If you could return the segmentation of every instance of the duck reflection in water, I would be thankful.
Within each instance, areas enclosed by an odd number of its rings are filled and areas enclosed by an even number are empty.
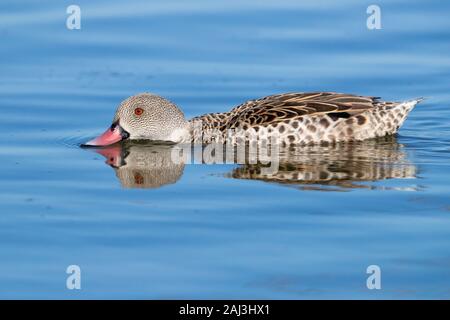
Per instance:
[[[256,163],[247,155],[243,164],[235,164],[231,172],[224,174],[227,178],[258,180],[296,187],[303,190],[342,191],[357,188],[406,190],[411,191],[418,189],[415,185],[401,188],[378,186],[373,182],[386,179],[396,179],[415,178],[418,170],[416,166],[410,162],[402,145],[397,142],[394,136],[379,139],[323,146],[318,145],[310,146],[292,146],[279,149],[277,170],[272,172],[265,170],[266,164]],[[124,142],[100,149],[91,149],[107,158],[105,162],[114,169],[117,177],[124,188],[156,188],[175,183],[181,178],[186,164],[190,163],[173,156],[183,151],[181,145],[167,145],[144,142],[129,141]],[[192,150],[192,155],[197,151]]]
[[[176,146],[164,145],[158,145],[128,141],[99,149],[92,149],[96,152],[104,156],[106,159],[105,163],[111,166],[114,170],[118,179],[124,188],[158,188],[166,185],[175,183],[179,180],[183,173],[185,165],[183,162],[174,163],[171,157],[173,150]]]

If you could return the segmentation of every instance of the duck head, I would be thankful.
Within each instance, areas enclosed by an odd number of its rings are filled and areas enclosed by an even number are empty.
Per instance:
[[[181,110],[173,103],[162,97],[148,93],[143,93],[128,98],[121,103],[118,107],[111,125],[105,132],[96,138],[85,143],[85,146],[107,146],[126,139],[136,140],[141,139],[156,141],[161,141],[175,143],[181,142],[188,134],[188,124]]]

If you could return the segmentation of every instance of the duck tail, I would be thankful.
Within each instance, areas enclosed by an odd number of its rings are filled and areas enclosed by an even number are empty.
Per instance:
[[[418,98],[417,98],[405,101],[398,103],[397,104],[398,107],[406,107],[406,108],[408,112],[412,110],[416,105],[426,99],[424,97],[420,97]]]
[[[416,98],[408,101],[406,101],[412,103],[417,104],[421,102],[427,98],[423,97],[418,97],[420,98]]]

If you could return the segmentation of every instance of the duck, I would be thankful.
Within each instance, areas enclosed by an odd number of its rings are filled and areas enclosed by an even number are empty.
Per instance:
[[[150,93],[142,93],[129,97],[119,104],[110,127],[101,135],[87,142],[83,146],[101,147],[113,144],[123,140],[148,140],[158,142],[207,144],[217,142],[235,144],[252,140],[262,141],[276,137],[278,143],[285,145],[303,145],[326,144],[353,141],[359,141],[396,134],[411,111],[423,98],[400,102],[383,101],[377,97],[331,92],[295,92],[272,95],[257,99],[247,101],[226,112],[204,114],[187,120],[179,107],[174,103],[163,97]]]

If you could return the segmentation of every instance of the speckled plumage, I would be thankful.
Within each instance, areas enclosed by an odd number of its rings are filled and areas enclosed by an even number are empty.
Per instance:
[[[307,144],[330,143],[345,141],[361,140],[394,134],[403,123],[408,114],[421,99],[404,102],[382,102],[376,97],[366,97],[346,94],[327,92],[319,92],[315,93],[291,93],[274,95],[246,102],[236,107],[227,113],[212,113],[190,119],[191,131],[191,140],[196,143],[227,142],[234,143],[251,139],[263,140],[275,135],[280,143],[287,144]]]

